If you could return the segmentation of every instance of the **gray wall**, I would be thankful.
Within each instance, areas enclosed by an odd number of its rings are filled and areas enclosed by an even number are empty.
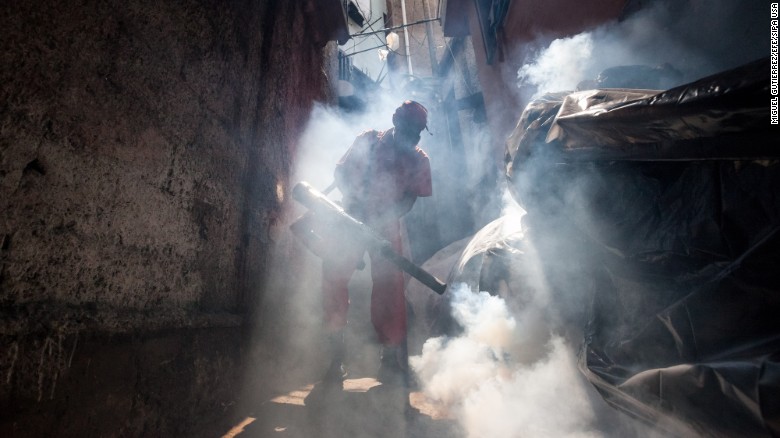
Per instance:
[[[242,323],[264,318],[253,311],[261,297],[272,233],[284,211],[296,141],[315,100],[328,101],[332,94],[327,75],[336,49],[332,42],[323,48],[309,40],[303,30],[311,26],[300,1],[55,1],[26,2],[11,0],[0,11],[0,307],[0,432],[19,432],[32,411],[58,412],[58,419],[36,421],[43,435],[70,422],[74,402],[101,406],[120,393],[137,400],[145,390],[137,384],[145,378],[159,380],[155,391],[165,395],[165,385],[177,385],[179,402],[163,399],[148,415],[166,417],[166,409],[191,402],[181,392],[198,380],[198,372],[213,380],[242,366],[240,341],[227,342],[207,331],[230,329],[240,335]],[[125,425],[124,420],[140,413],[121,409],[112,420],[134,434],[154,423],[142,416]],[[104,382],[91,391],[71,391],[83,383],[72,374],[78,363],[86,367],[84,378]],[[175,357],[187,357],[203,366],[176,368]],[[160,351],[162,367],[144,367],[151,353]],[[229,351],[222,355],[207,347],[210,338]],[[169,350],[154,348],[160,338],[177,346]],[[114,350],[123,366],[112,368],[111,354]],[[163,431],[177,432],[169,423],[160,423]],[[107,367],[90,366],[92,355]],[[160,377],[174,372],[181,377],[173,380]],[[126,389],[111,385],[130,380]],[[217,391],[199,397],[220,397]]]

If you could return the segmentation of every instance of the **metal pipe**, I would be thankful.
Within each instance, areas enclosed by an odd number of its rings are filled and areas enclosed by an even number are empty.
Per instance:
[[[430,60],[431,64],[431,68],[432,76],[436,77],[439,74],[433,37],[433,33],[430,21],[428,21],[425,28],[428,41],[428,47]],[[423,10],[426,21],[430,16],[430,10],[428,0],[423,0]]]
[[[396,252],[391,243],[376,233],[367,225],[351,216],[341,207],[319,192],[306,182],[302,181],[293,186],[292,197],[312,212],[324,224],[329,224],[331,228],[337,225],[347,228],[350,236],[360,241],[365,245],[374,249],[400,269],[407,273],[438,294],[442,294],[446,291],[447,285],[431,274]],[[296,227],[292,230],[308,239],[317,238],[307,230]],[[300,225],[300,221],[292,225]]]
[[[406,27],[407,25],[406,4],[406,0],[401,0],[402,16],[403,23],[404,27],[404,34],[406,55],[408,67],[408,74],[413,76],[413,71],[411,57],[409,39],[408,31]]]

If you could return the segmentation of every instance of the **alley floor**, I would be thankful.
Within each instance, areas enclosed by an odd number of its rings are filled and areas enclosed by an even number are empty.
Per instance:
[[[374,377],[346,379],[342,390],[327,391],[319,384],[308,384],[288,393],[279,395],[261,404],[253,415],[246,418],[224,434],[222,438],[260,438],[277,437],[282,438],[337,437],[396,438],[456,438],[463,435],[453,419],[439,409],[419,392],[412,392],[409,396],[409,404],[404,406],[402,393],[384,388]]]

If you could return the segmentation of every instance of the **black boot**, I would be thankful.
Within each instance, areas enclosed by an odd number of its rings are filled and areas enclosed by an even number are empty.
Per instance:
[[[377,378],[381,383],[373,393],[380,398],[380,402],[383,406],[394,407],[395,410],[391,411],[406,419],[414,418],[416,412],[410,403],[410,396],[411,376],[408,364],[408,354],[405,342],[397,346],[383,346],[379,370],[378,369]]]
[[[339,403],[343,396],[343,382],[347,375],[343,363],[345,355],[345,350],[343,331],[340,331],[328,334],[326,341],[329,355],[329,364],[321,381],[315,385],[303,401],[306,406],[316,406],[318,409],[333,405],[334,402]]]
[[[405,342],[397,346],[383,346],[382,349],[380,366],[377,378],[383,385],[409,389],[410,381],[408,359],[408,355]]]
[[[344,366],[344,361],[346,353],[346,350],[343,331],[340,331],[329,334],[328,339],[330,350],[330,364],[322,381],[327,384],[341,385],[347,376],[346,370]]]

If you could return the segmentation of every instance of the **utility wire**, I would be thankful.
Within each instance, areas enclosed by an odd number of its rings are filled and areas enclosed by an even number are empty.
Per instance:
[[[373,29],[373,27],[371,27],[382,19],[380,18],[379,18],[374,21],[374,22],[363,28],[355,34],[351,35],[352,36],[360,36],[364,33],[367,28],[371,28],[372,31]]]
[[[387,28],[382,29],[368,33],[364,33],[354,34],[350,35],[350,37],[361,36],[383,32],[387,32],[415,25],[427,23],[427,22],[438,21],[441,19],[437,17],[436,18],[421,20],[403,25],[395,26]]]
[[[352,38],[352,42],[351,49],[354,50],[359,46],[365,43],[370,41],[370,38]],[[362,34],[362,32],[369,28],[373,29],[372,25],[382,19],[377,19],[373,24],[369,24],[361,29],[362,30],[353,36],[362,36],[369,37],[373,35],[370,33]],[[376,36],[380,43],[384,43],[380,37]]]
[[[340,56],[344,57],[347,57],[355,55],[361,53],[376,49],[384,48],[388,46],[386,44],[382,44],[368,49],[366,49],[359,51],[350,53],[346,53]]]
[[[367,16],[365,12],[358,2],[354,3],[359,11],[365,18],[367,22],[367,27],[373,31],[368,33],[364,33],[365,27],[361,29],[360,34],[365,36],[374,35],[381,43],[385,43],[377,34],[374,30],[373,25],[377,23],[382,18],[377,18],[372,24],[370,21],[372,15]],[[369,12],[373,12],[370,9]]]

